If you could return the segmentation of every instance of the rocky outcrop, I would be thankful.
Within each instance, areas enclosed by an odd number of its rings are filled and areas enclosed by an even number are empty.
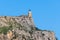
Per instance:
[[[10,16],[12,17],[6,16],[0,16],[0,40],[56,40],[54,32],[45,30],[46,31],[42,30],[41,30],[37,28],[36,28],[33,22],[31,11],[30,11],[28,15],[14,16],[15,17]]]

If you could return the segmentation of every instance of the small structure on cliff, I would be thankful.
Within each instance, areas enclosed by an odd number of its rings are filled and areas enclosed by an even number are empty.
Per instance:
[[[32,13],[30,9],[28,12],[28,17],[31,18],[32,18]]]

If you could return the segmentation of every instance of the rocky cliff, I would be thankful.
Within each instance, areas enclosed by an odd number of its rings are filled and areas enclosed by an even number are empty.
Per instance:
[[[0,40],[56,40],[54,32],[45,30],[41,30],[35,27],[35,25],[34,25],[31,13],[30,11],[28,15],[14,16],[0,16]]]

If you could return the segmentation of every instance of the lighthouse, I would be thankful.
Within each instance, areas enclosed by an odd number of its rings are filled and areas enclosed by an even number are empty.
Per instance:
[[[32,13],[30,9],[28,12],[28,17],[31,18],[32,17]]]

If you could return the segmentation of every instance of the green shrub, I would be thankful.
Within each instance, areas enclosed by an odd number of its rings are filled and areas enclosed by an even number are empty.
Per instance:
[[[12,30],[12,26],[8,26],[10,27],[0,27],[0,34],[3,33],[4,34],[8,34],[6,33],[10,30]]]

